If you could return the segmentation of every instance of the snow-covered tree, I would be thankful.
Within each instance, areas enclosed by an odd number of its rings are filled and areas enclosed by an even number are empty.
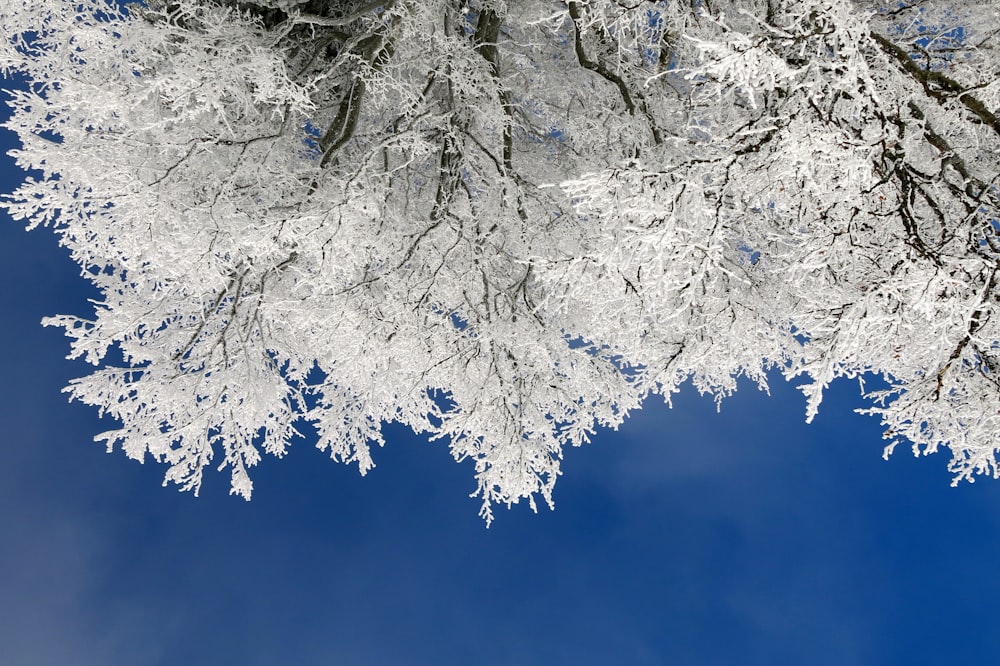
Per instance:
[[[51,225],[103,297],[92,318],[52,317],[72,338],[72,354],[98,367],[67,390],[121,424],[98,438],[141,461],[147,454],[170,465],[165,479],[195,490],[213,459],[231,470],[233,492],[250,498],[249,472],[263,451],[280,456],[303,424],[316,427],[319,447],[367,472],[383,424],[394,421],[448,442],[456,459],[472,458],[487,521],[493,504],[551,498],[564,445],[580,445],[600,426],[615,427],[653,393],[668,398],[684,383],[723,399],[744,375],[765,388],[771,371],[803,379],[810,419],[829,381],[878,374],[887,388],[867,393],[891,443],[908,441],[919,454],[949,446],[956,480],[1000,473],[1000,323],[995,316],[1000,295],[1000,12],[992,0],[890,2],[879,0],[255,0],[157,0],[122,8],[109,0],[16,0],[0,7],[0,69],[28,81],[10,92],[10,121],[23,146],[13,154],[30,174],[5,207],[30,226]]]

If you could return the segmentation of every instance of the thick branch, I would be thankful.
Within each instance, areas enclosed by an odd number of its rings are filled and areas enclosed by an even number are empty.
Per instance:
[[[589,59],[583,45],[581,28],[582,18],[579,3],[571,1],[568,5],[569,14],[573,23],[574,33],[574,48],[578,61],[582,67],[596,73],[617,87],[630,115],[635,115],[636,105],[632,94],[623,78],[600,63]],[[637,91],[635,95],[639,100],[642,113],[648,121],[654,142],[658,145],[663,142],[662,134],[654,119],[642,94]]]
[[[872,32],[871,36],[884,52],[897,62],[904,71],[920,82],[927,94],[940,102],[944,102],[950,97],[956,97],[976,116],[1000,136],[1000,119],[986,107],[983,103],[968,92],[966,88],[951,78],[939,72],[922,68],[910,56],[906,51],[876,32]]]
[[[507,174],[512,173],[512,111],[509,97],[500,79],[499,53],[497,42],[502,21],[499,15],[494,10],[484,10],[479,17],[474,38],[477,52],[489,63],[505,118],[502,138],[503,146],[503,166]]]
[[[296,13],[291,14],[288,20],[295,24],[307,24],[328,27],[342,27],[350,24],[368,14],[378,9],[387,10],[393,6],[395,0],[374,0],[371,2],[367,3],[354,12],[338,17],[330,17]]]
[[[366,87],[363,79],[358,75],[352,80],[350,89],[341,101],[337,115],[319,142],[323,155],[320,164],[321,168],[325,167],[340,148],[350,140],[356,128]],[[394,49],[391,42],[387,42],[378,51],[372,62],[373,69],[379,70],[391,57]]]
[[[574,47],[577,58],[581,66],[596,73],[616,86],[630,114],[635,115],[635,105],[628,88],[623,79],[615,73],[609,70],[598,62],[592,61],[588,58],[583,46],[581,28],[582,16],[578,2],[569,1],[568,4],[569,14],[572,20],[574,31]]]
[[[341,101],[337,115],[318,143],[323,153],[320,164],[321,168],[325,167],[336,152],[341,147],[350,139],[354,132],[360,113],[361,103],[365,90],[364,80],[359,77],[352,81],[350,89]]]

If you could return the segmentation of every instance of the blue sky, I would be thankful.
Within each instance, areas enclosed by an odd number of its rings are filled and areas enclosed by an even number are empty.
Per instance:
[[[256,471],[253,502],[228,496],[228,474],[210,474],[199,498],[160,486],[163,467],[106,454],[91,437],[106,428],[88,407],[67,403],[59,389],[88,368],[63,360],[69,346],[58,330],[39,327],[43,315],[87,311],[88,289],[49,229],[25,233],[20,225],[0,217],[4,362],[0,463],[0,663],[16,665],[161,664],[509,665],[560,664],[586,665],[963,664],[994,658],[1000,607],[1000,481],[950,487],[943,455],[915,460],[903,449],[884,463],[878,423],[850,411],[858,405],[855,385],[835,385],[813,426],[803,424],[804,400],[794,388],[777,382],[770,398],[747,386],[717,414],[713,403],[689,390],[678,397],[674,411],[653,403],[616,433],[602,433],[591,446],[567,451],[555,511],[501,510],[489,531],[478,518],[471,464],[454,464],[443,447],[394,428],[366,479],[301,441],[284,460],[266,459]],[[0,166],[0,190],[10,191],[19,177],[7,158]]]

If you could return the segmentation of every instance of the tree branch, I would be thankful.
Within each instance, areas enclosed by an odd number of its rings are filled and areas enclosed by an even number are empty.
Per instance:
[[[899,64],[903,70],[920,83],[928,95],[940,102],[944,102],[950,97],[957,97],[974,115],[1000,135],[1000,118],[989,110],[982,102],[970,94],[966,88],[951,78],[939,72],[921,68],[906,51],[883,36],[874,31],[869,34],[883,51]]]
[[[395,0],[372,0],[350,14],[338,17],[330,17],[307,14],[295,13],[291,14],[287,20],[293,24],[307,24],[325,27],[342,27],[348,25],[380,8],[384,11],[390,9],[395,4]]]
[[[570,1],[568,5],[569,14],[572,20],[574,31],[574,47],[577,58],[581,66],[596,73],[616,86],[630,114],[635,116],[635,104],[625,82],[622,78],[599,63],[591,60],[587,56],[583,46],[581,28],[582,16],[578,2]]]

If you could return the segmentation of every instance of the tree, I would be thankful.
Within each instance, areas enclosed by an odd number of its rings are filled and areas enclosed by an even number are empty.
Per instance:
[[[615,427],[653,393],[668,399],[685,382],[722,400],[744,375],[766,389],[769,371],[806,379],[807,417],[815,415],[825,387],[837,377],[880,376],[886,388],[866,392],[892,446],[906,440],[917,454],[950,447],[955,481],[1000,473],[1000,333],[997,320],[1000,211],[1000,15],[990,0],[889,2],[878,0],[572,0],[374,0],[157,0],[121,8],[108,0],[48,0],[0,8],[0,68],[26,77],[28,88],[9,92],[17,160],[30,174],[5,207],[30,226],[51,225],[103,297],[92,318],[50,317],[72,337],[72,355],[98,367],[67,390],[122,424],[98,438],[141,461],[147,453],[169,465],[165,480],[198,491],[204,468],[218,455],[232,474],[232,491],[249,499],[260,450],[281,457],[300,424],[311,423],[333,458],[372,468],[370,447],[390,420],[447,441],[456,460],[473,459],[484,518],[492,520],[491,504],[551,498],[564,445],[582,445],[598,426]]]

